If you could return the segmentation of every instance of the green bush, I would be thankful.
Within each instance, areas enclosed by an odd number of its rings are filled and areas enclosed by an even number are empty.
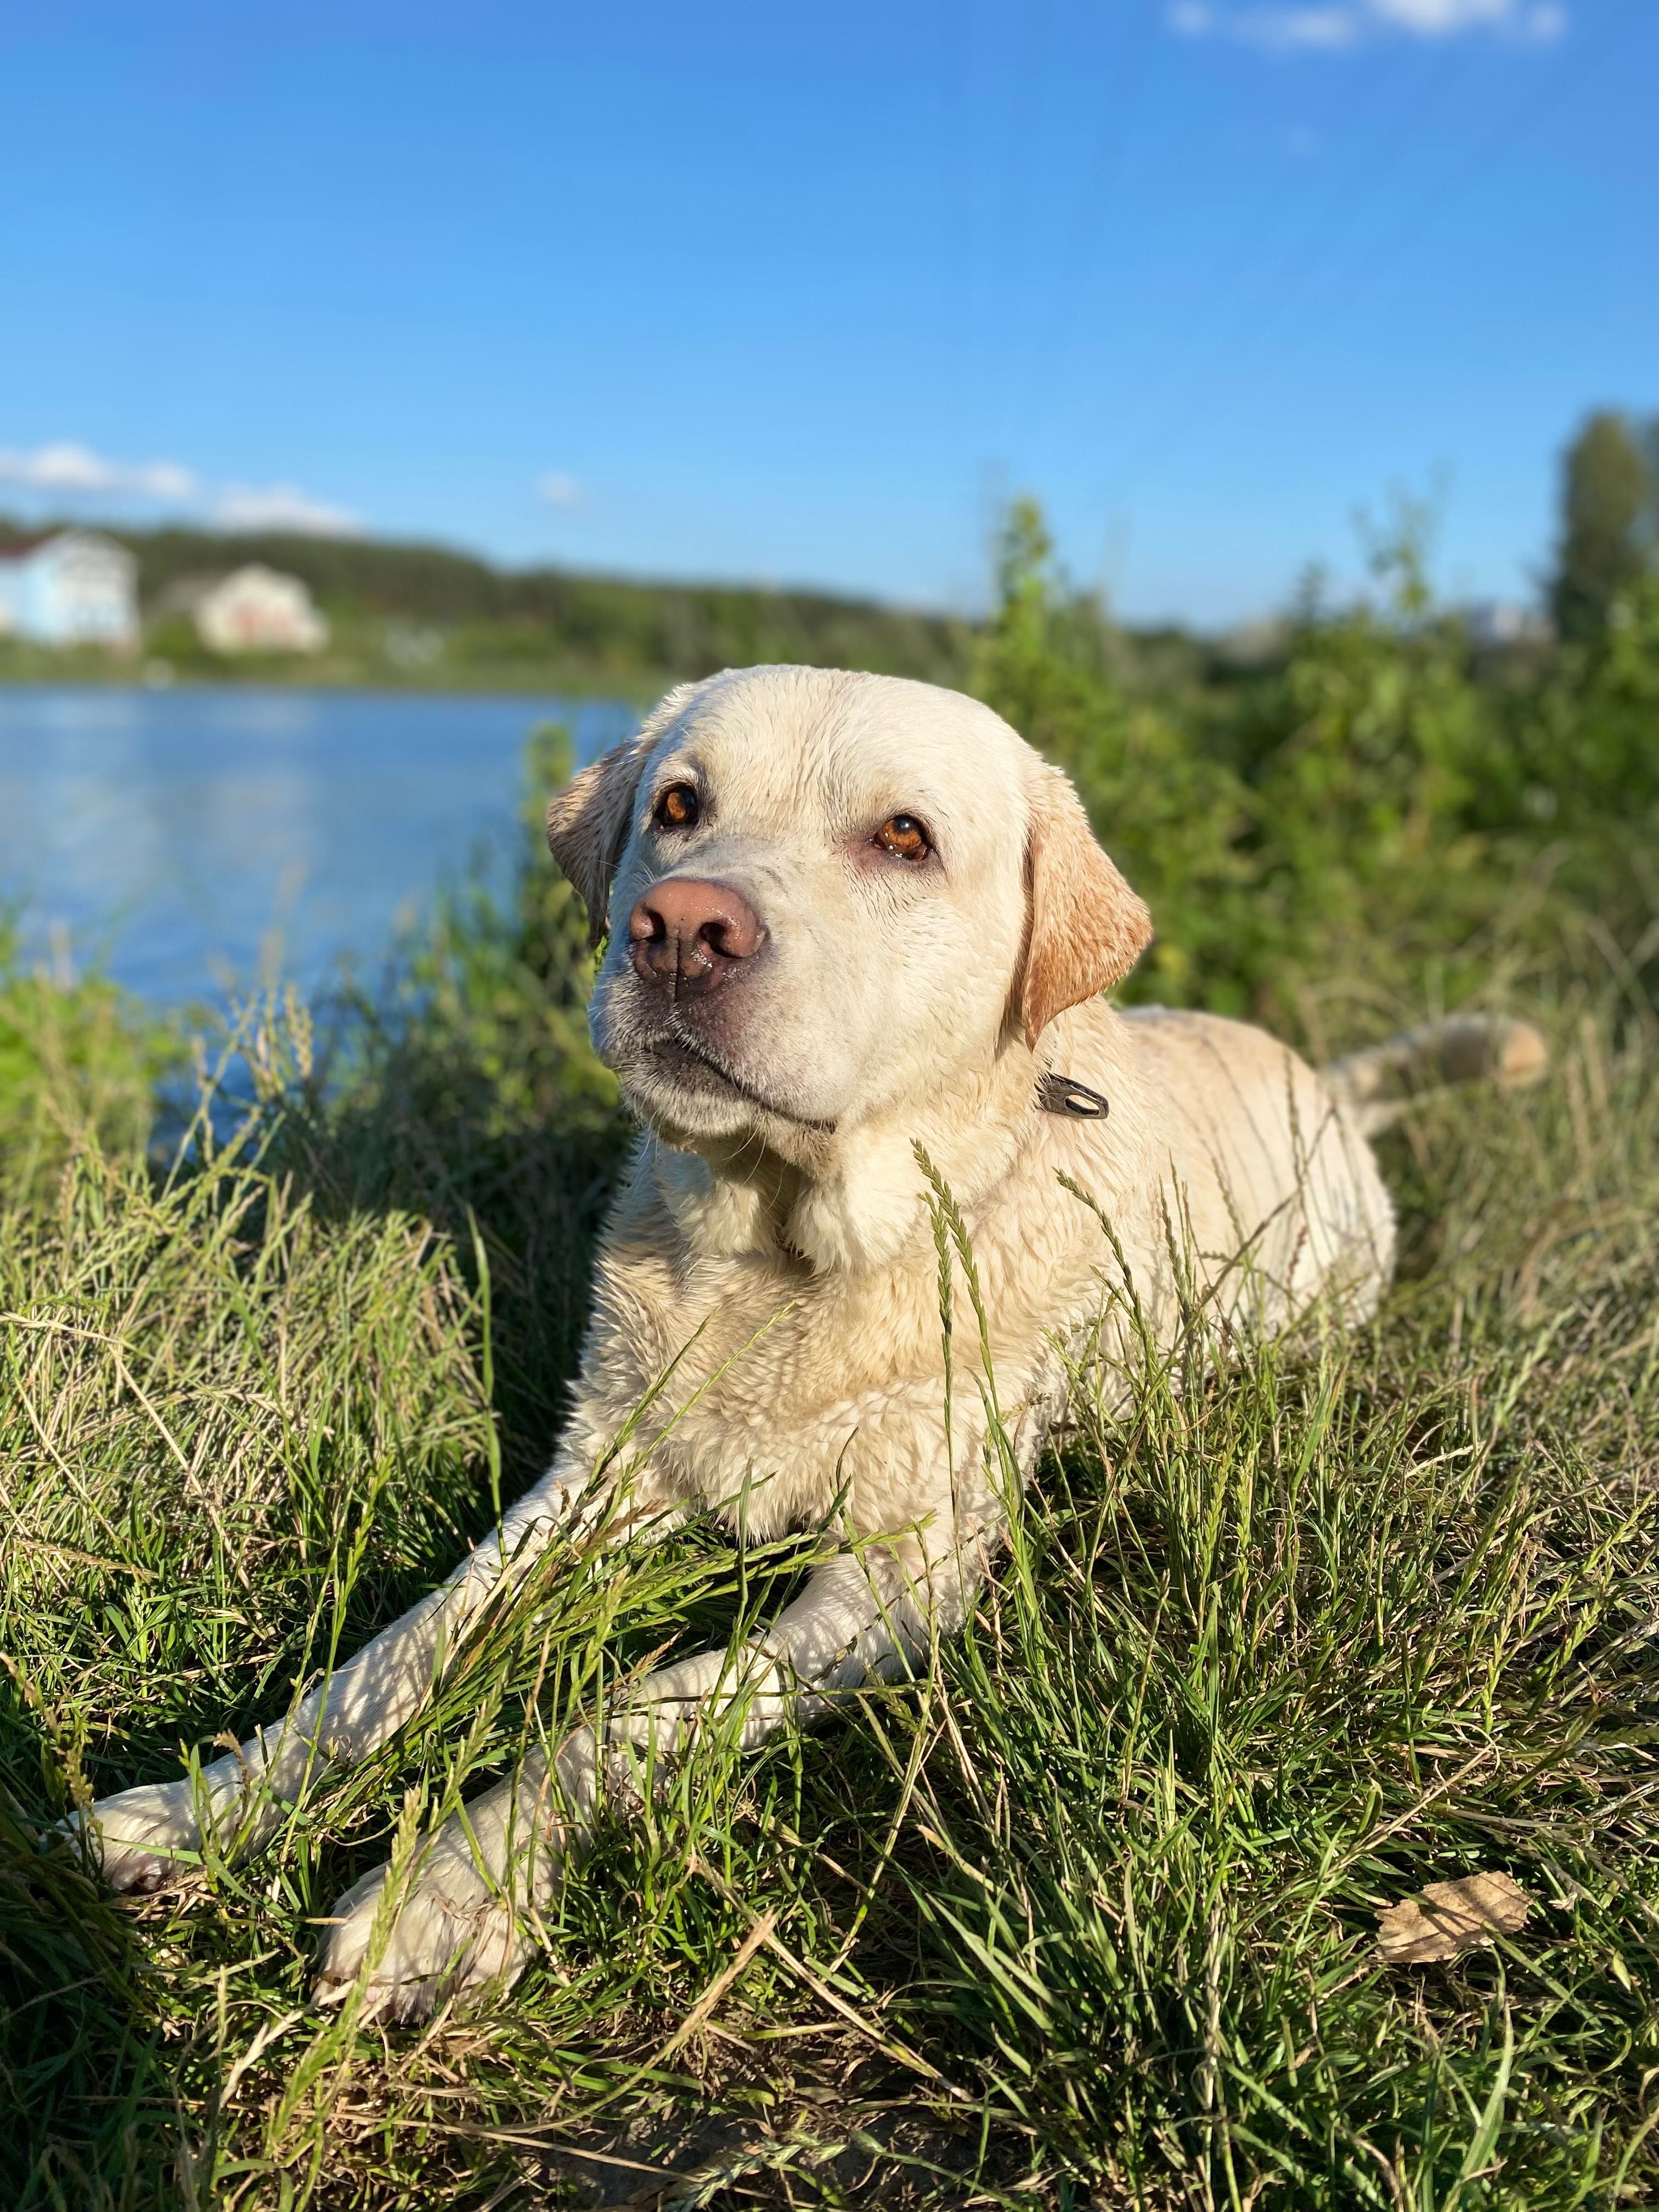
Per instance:
[[[1123,658],[1097,605],[1063,588],[1038,509],[1016,505],[1003,538],[1000,605],[979,649],[975,690],[1077,780],[1100,836],[1151,904],[1158,937],[1125,995],[1255,1015],[1323,1050],[1374,1031],[1426,1000],[1466,1000],[1525,975],[1547,991],[1578,966],[1587,925],[1638,951],[1637,970],[1658,949],[1644,936],[1659,903],[1659,877],[1648,864],[1659,806],[1659,584],[1645,581],[1620,603],[1601,641],[1565,649],[1522,684],[1480,665],[1460,622],[1435,612],[1425,582],[1422,519],[1408,508],[1373,553],[1381,605],[1333,613],[1312,599],[1297,611],[1278,660],[1255,673],[1146,696],[1117,674]]]
[[[90,1143],[124,1158],[142,1158],[155,1125],[158,1085],[182,1060],[177,1026],[157,1018],[105,979],[23,967],[14,933],[0,916],[0,1202],[21,1199],[47,1188],[73,1152]]]

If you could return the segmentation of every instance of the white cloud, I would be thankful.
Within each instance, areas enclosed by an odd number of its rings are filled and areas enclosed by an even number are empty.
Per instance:
[[[552,471],[538,478],[536,487],[537,495],[544,502],[556,508],[569,509],[580,506],[585,499],[584,489],[578,480],[568,473]]]
[[[1483,27],[1510,27],[1523,12],[1512,0],[1369,0],[1370,10],[1385,22],[1418,37],[1439,38]]]
[[[1211,0],[1173,0],[1165,17],[1170,29],[1185,37],[1218,36],[1274,52],[1343,52],[1383,35],[1431,41],[1483,32],[1514,40],[1543,44],[1559,36],[1566,27],[1566,10],[1560,0],[1310,0],[1310,4],[1215,6]]]
[[[243,532],[269,531],[328,537],[347,537],[362,534],[362,519],[346,508],[313,498],[294,484],[279,483],[265,487],[228,484],[216,495],[210,506],[211,519],[222,530]]]
[[[111,459],[79,443],[64,440],[27,451],[0,447],[0,482],[47,497],[137,498],[196,508],[217,526],[233,530],[282,530],[319,535],[353,535],[362,531],[361,519],[343,507],[315,499],[292,484],[205,486],[194,471],[167,459],[134,464]]]
[[[197,495],[198,482],[193,471],[168,460],[137,464],[112,461],[74,441],[59,441],[27,452],[0,447],[0,481],[46,492],[140,495],[174,501],[188,501]]]
[[[1233,35],[1273,51],[1342,51],[1356,44],[1363,33],[1363,25],[1355,9],[1339,5],[1251,9],[1235,16]]]

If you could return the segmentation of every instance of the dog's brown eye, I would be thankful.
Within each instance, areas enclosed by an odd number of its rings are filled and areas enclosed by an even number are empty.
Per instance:
[[[653,818],[660,828],[687,829],[695,825],[699,817],[700,807],[698,795],[694,787],[686,783],[676,783],[666,787],[658,799],[653,811]]]
[[[915,817],[902,813],[888,818],[877,833],[876,842],[896,857],[908,860],[918,860],[925,857],[932,848],[925,826]]]

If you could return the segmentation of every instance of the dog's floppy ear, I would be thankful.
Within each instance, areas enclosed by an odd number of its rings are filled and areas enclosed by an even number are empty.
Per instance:
[[[1018,1007],[1028,1048],[1056,1016],[1109,988],[1127,974],[1152,939],[1150,912],[1097,842],[1080,799],[1068,778],[1057,769],[1043,767],[1032,793],[1027,852],[1030,922]]]
[[[583,899],[588,915],[590,942],[596,947],[605,934],[611,881],[626,842],[635,793],[650,744],[644,732],[620,744],[580,773],[550,802],[546,819],[547,841],[555,860]]]

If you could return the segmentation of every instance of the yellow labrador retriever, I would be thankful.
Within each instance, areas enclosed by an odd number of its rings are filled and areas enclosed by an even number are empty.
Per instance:
[[[604,1542],[707,1508],[763,1539],[840,1514],[848,1541],[733,1664],[721,1650],[652,1674],[599,1743],[586,1728],[478,1799],[424,1846],[368,1997],[394,2018],[517,1972],[532,1948],[526,1923],[577,1855],[601,1793],[645,1744],[669,1752],[694,1718],[740,1698],[746,1742],[908,1661],[958,1624],[999,1532],[1002,1492],[977,1395],[957,1390],[947,1436],[937,1267],[921,1152],[964,1214],[989,1314],[998,1392],[1022,1473],[1064,1401],[1066,1354],[1082,1346],[1122,1372],[1134,1352],[1121,1271],[1159,1341],[1177,1328],[1180,1276],[1234,1326],[1275,1330],[1321,1297],[1355,1319],[1371,1310],[1389,1276],[1395,1240],[1389,1201],[1365,1139],[1414,1082],[1479,1073],[1524,1081],[1543,1066],[1537,1033],[1516,1024],[1454,1023],[1318,1074],[1259,1030],[1200,1014],[1113,1010],[1103,1000],[1149,941],[1148,912],[1095,841],[1073,787],[986,707],[939,688],[871,676],[773,666],[726,674],[669,694],[636,736],[577,777],[550,809],[549,841],[607,945],[592,1005],[592,1034],[645,1129],[599,1252],[593,1313],[572,1414],[554,1466],[441,1588],[203,1779],[129,1791],[93,1808],[88,1838],[117,1887],[151,1887],[202,1844],[202,1822],[242,1850],[268,1837],[309,1778],[362,1758],[410,1718],[483,1599],[563,1530]],[[324,1946],[320,1990],[338,1994],[363,1967],[384,1868],[342,1899]],[[677,1358],[673,1382],[631,1441],[624,1496],[613,1449],[626,1419]],[[1115,1248],[1060,1178],[1086,1189],[1116,1232]]]

